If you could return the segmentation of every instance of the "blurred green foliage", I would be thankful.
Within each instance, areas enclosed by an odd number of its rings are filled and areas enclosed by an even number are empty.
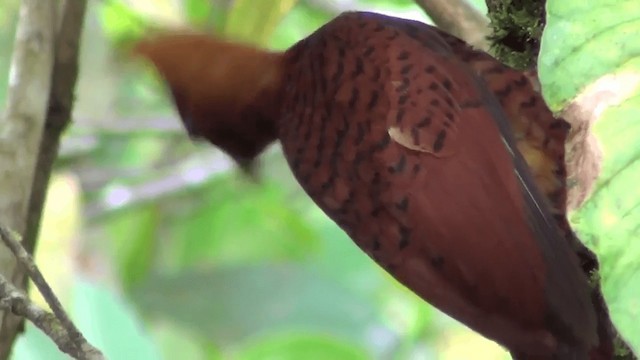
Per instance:
[[[379,268],[303,194],[276,148],[262,157],[263,184],[251,184],[241,179],[215,149],[188,141],[178,125],[173,108],[161,83],[151,74],[123,59],[117,50],[145,33],[149,26],[188,26],[283,50],[325,23],[340,11],[340,1],[269,0],[110,0],[102,2],[91,1],[82,46],[80,78],[73,125],[67,133],[55,178],[80,184],[50,188],[44,222],[51,225],[42,233],[49,238],[57,225],[64,238],[49,242],[43,236],[39,263],[60,264],[62,251],[76,270],[73,281],[58,281],[72,289],[64,301],[86,336],[114,359],[381,359],[508,359],[508,355],[496,345],[477,336],[424,303]],[[619,201],[636,177],[619,178],[616,171],[637,157],[632,145],[638,136],[633,120],[638,108],[621,106],[612,117],[623,119],[598,128],[608,150],[618,155],[604,175],[619,182],[596,194],[595,210],[582,212],[580,231],[604,243],[626,244],[636,231],[630,215],[635,205]],[[638,324],[620,314],[639,317],[638,310],[614,301],[619,298],[638,298],[640,284],[628,285],[639,278],[628,269],[637,269],[637,255],[602,245],[596,247],[606,265],[605,278],[606,292],[617,320],[629,328]],[[17,345],[15,359],[63,359],[52,344],[30,326]],[[363,9],[428,20],[411,0],[365,0],[345,2]],[[10,48],[15,16],[18,0],[0,3],[0,43]],[[606,227],[601,214],[605,202],[608,213],[631,221],[624,228]],[[552,56],[560,40],[547,38],[542,58]],[[81,204],[62,212],[60,198],[73,198],[82,198]],[[577,92],[582,83],[558,94],[557,102]],[[144,117],[159,125],[144,127],[134,123]],[[550,84],[564,81],[561,74],[544,78]],[[66,222],[56,217],[59,212],[76,220]],[[5,85],[8,72],[0,71],[0,84]],[[7,68],[8,58],[0,57],[0,67]],[[483,12],[484,0],[473,0]],[[165,130],[164,118],[175,126]],[[0,100],[4,99],[5,86],[0,86]],[[607,229],[607,237],[593,229]]]

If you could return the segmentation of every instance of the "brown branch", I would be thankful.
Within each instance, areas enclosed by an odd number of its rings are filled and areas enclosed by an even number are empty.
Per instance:
[[[7,279],[0,275],[0,305],[14,314],[28,319],[38,327],[54,341],[60,350],[72,356],[76,359],[87,360],[104,360],[102,353],[88,342],[70,319],[53,291],[44,278],[31,256],[21,244],[18,234],[0,225],[0,239],[11,251],[25,269],[53,312],[52,315],[31,302],[27,296],[10,283]]]
[[[487,37],[490,33],[489,20],[481,13],[465,0],[416,0],[417,5],[421,7],[439,28],[463,40],[477,48],[485,51],[489,51],[490,43]]]

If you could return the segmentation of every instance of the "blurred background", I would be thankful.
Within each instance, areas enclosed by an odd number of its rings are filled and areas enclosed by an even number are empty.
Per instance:
[[[192,144],[186,137],[164,88],[152,72],[127,60],[121,46],[142,32],[141,21],[197,27],[275,49],[285,49],[343,11],[358,8],[431,22],[421,9],[411,0],[234,0],[92,0],[85,22],[73,124],[67,131],[50,186],[36,257],[42,270],[85,335],[111,359],[436,359],[509,359],[504,351],[430,307],[386,275],[310,202],[294,180],[276,146],[262,157],[263,184],[253,185],[241,178],[225,155],[204,144]],[[19,0],[0,1],[0,106],[4,106],[9,63]],[[14,359],[64,359],[53,344],[30,325],[17,344]],[[484,14],[484,0],[473,0]]]

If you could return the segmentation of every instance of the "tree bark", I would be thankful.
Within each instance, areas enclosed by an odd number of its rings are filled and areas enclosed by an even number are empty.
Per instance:
[[[29,252],[33,252],[38,234],[42,210],[51,171],[59,150],[61,135],[71,121],[75,87],[78,73],[78,56],[81,36],[87,1],[83,0],[63,0],[60,23],[55,43],[54,66],[47,114],[44,126],[44,133],[40,144],[36,169],[27,216],[27,226],[24,236],[24,246]]]
[[[540,40],[545,24],[546,14],[545,5],[547,0],[486,0],[488,11],[488,16],[491,22],[492,33],[490,37],[492,45],[492,51],[498,59],[515,68],[522,70],[535,69],[540,48]]]
[[[5,225],[24,235],[23,245],[30,252],[34,251],[45,196],[52,167],[56,157],[61,134],[69,122],[78,68],[78,52],[80,36],[86,7],[86,0],[22,0],[10,76],[7,111],[0,125],[0,209],[0,221]],[[22,319],[7,313],[0,313],[0,360],[8,359],[14,341],[21,328]],[[0,272],[22,289],[26,289],[27,280],[24,270],[18,267],[10,251],[4,247],[0,247]],[[55,17],[60,12],[61,18]]]
[[[53,64],[55,19],[57,7],[55,0],[23,0],[20,9],[9,79],[6,113],[0,124],[0,222],[24,235],[27,223],[26,217],[37,160],[38,148],[40,144],[47,109]],[[21,328],[22,319],[8,313],[0,313],[0,359],[5,359],[9,356],[14,340]],[[25,270],[20,268],[10,250],[0,245],[0,273],[14,284],[25,284]]]

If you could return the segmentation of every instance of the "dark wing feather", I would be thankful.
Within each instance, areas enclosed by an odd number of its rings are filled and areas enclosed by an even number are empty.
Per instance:
[[[564,161],[565,157],[565,144],[570,126],[566,121],[555,117],[545,103],[541,94],[537,91],[527,75],[500,63],[488,54],[475,49],[456,37],[434,28],[435,32],[447,42],[456,57],[473,68],[496,97],[505,113],[517,145],[534,177],[537,186],[550,201],[553,212],[559,220],[563,231],[570,232],[569,224],[565,221],[567,203],[566,168]]]
[[[477,92],[498,128],[506,148],[512,156],[515,169],[515,173],[522,191],[528,220],[543,253],[548,270],[546,288],[551,309],[556,316],[562,320],[551,322],[550,326],[559,328],[553,330],[560,332],[568,331],[581,340],[587,341],[587,345],[594,346],[598,341],[596,330],[596,316],[590,295],[591,291],[584,274],[579,266],[577,258],[554,219],[546,198],[541,194],[523,157],[516,147],[516,143],[508,121],[497,99],[491,94],[478,76],[471,75]]]

